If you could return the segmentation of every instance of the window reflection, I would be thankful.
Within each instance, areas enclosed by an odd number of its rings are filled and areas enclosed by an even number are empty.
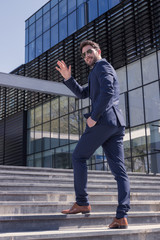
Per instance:
[[[66,0],[62,0],[59,4],[59,18],[60,20],[64,18],[67,14],[67,1]]]
[[[50,148],[51,134],[50,123],[51,122],[46,122],[48,123],[43,124],[43,150],[51,149]]]
[[[133,128],[131,128],[131,144],[132,152],[132,156],[136,156],[145,155],[146,153],[146,144],[145,129],[144,125],[141,126]]]
[[[63,96],[65,97],[60,97],[60,116],[67,114],[68,114],[68,97]]]
[[[132,159],[133,165],[133,171],[136,172],[147,172],[148,168],[147,170],[147,157],[145,156],[137,156],[139,157],[135,157]]]
[[[88,3],[88,10],[89,18],[89,22],[96,18],[98,16],[97,5],[97,0],[89,0]]]
[[[160,151],[160,121],[158,121],[148,124],[147,125],[147,135],[148,151],[150,153],[154,153]]]
[[[42,125],[38,125],[40,126],[35,127],[35,152],[39,152],[42,151]]]
[[[141,78],[141,72],[140,61],[141,60],[137,61],[128,65],[127,67],[128,77],[128,86],[129,90],[140,86],[142,85]]]
[[[105,0],[98,0],[99,14],[100,15],[101,15],[108,10],[108,0],[107,1]]]
[[[42,36],[40,36],[40,37],[36,39],[36,57],[40,55],[41,53],[42,55]]]
[[[41,105],[35,108],[35,125],[41,124],[42,122],[42,105]]]
[[[76,13],[76,11],[74,12],[68,16],[68,34],[70,35],[77,30],[76,14]]]
[[[45,151],[43,154],[43,167],[52,168],[53,167],[52,158],[52,151]]]
[[[66,18],[60,22],[59,25],[59,41],[60,41],[67,37],[67,18]]]
[[[50,31],[48,31],[44,33],[43,36],[43,52],[47,51],[50,47]]]
[[[58,42],[58,24],[55,25],[55,26],[51,28],[51,47],[57,44]]]
[[[69,155],[70,155],[69,153],[68,146],[64,146],[64,147],[57,148],[55,149],[54,160],[54,166],[57,168],[70,168]]]
[[[35,38],[35,23],[33,24],[29,27],[29,42],[33,41]]]
[[[59,98],[54,98],[56,99],[51,100],[51,119],[53,119],[59,117]]]
[[[60,135],[59,130],[59,119],[57,119],[52,121],[51,122],[51,148],[54,148],[59,146],[59,140],[60,138],[59,133]]]
[[[118,78],[120,87],[120,91],[121,93],[127,91],[126,75],[126,67],[122,67],[122,68],[116,70],[116,71]]]
[[[36,21],[36,37],[40,36],[42,33],[42,18],[40,18],[40,19]]]
[[[35,167],[42,167],[42,154],[41,153],[37,153],[36,155],[35,153]]]
[[[55,25],[58,21],[58,5],[56,6],[55,7],[51,9],[51,26]]]
[[[68,3],[68,13],[70,13],[74,10],[76,9],[76,0],[69,0]]]
[[[143,83],[148,83],[158,79],[158,75],[157,62],[156,54],[154,54],[156,53],[152,54],[143,58],[142,57],[142,62],[143,78]]]
[[[79,124],[80,126],[78,112],[74,112],[74,113],[69,115],[69,128],[70,136],[69,134],[70,142],[78,141],[79,139]]]
[[[68,115],[66,116],[64,116],[60,118],[60,145],[63,145],[68,144],[68,138],[69,140],[68,131]]]

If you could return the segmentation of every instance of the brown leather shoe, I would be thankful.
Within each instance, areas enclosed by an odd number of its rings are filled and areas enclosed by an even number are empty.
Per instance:
[[[127,218],[122,218],[120,219],[114,218],[113,222],[109,225],[109,228],[112,229],[124,229],[128,228],[128,225]]]
[[[90,212],[91,210],[91,206],[90,205],[86,206],[79,206],[76,202],[70,209],[64,210],[60,213],[67,214],[75,214],[80,213],[85,214]]]

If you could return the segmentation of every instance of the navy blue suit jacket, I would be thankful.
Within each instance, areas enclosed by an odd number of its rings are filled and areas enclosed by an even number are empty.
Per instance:
[[[72,76],[68,81],[64,81],[65,85],[79,98],[83,99],[89,97],[91,100],[92,105],[91,112],[84,115],[87,119],[90,115],[93,120],[102,124],[116,125],[118,124],[122,126],[125,126],[125,122],[122,114],[120,109],[118,108],[119,100],[119,85],[117,77],[117,75],[114,69],[106,60],[107,59],[99,59],[95,64],[88,77],[88,85],[87,87],[83,87],[78,84]]]

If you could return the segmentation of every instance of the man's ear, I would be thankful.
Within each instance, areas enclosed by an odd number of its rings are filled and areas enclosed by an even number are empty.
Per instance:
[[[101,51],[102,50],[98,49],[98,54],[101,55]]]

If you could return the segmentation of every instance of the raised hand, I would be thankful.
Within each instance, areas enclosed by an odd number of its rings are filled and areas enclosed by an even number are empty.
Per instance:
[[[70,64],[69,69],[63,60],[62,61],[58,61],[57,64],[59,67],[56,67],[56,70],[58,70],[64,79],[67,80],[71,78],[71,66]]]

